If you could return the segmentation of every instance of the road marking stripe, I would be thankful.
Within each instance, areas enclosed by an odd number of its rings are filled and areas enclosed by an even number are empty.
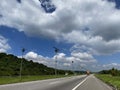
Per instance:
[[[76,86],[71,90],[75,90],[86,81],[89,76],[86,78]]]

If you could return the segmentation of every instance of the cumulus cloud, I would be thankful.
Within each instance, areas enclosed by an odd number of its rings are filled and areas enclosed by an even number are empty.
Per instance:
[[[54,5],[55,5],[56,9],[54,12],[49,14],[44,12],[40,4],[39,0],[24,0],[20,3],[17,2],[17,0],[10,0],[12,1],[5,0],[1,0],[0,7],[0,15],[3,15],[0,19],[0,25],[3,25],[16,28],[18,29],[16,30],[23,31],[26,35],[31,36],[38,36],[48,38],[48,37],[55,40],[61,41],[65,40],[68,43],[73,43],[79,45],[79,47],[83,46],[87,48],[86,49],[94,54],[100,54],[98,55],[105,54],[109,54],[117,52],[120,52],[120,29],[119,31],[120,25],[119,26],[120,20],[120,12],[119,10],[115,8],[115,3],[111,2],[109,2],[106,0],[70,0],[51,0]]]
[[[28,60],[32,60],[32,61],[44,64],[50,66],[51,62],[53,62],[52,60],[50,63],[50,58],[46,57],[43,57],[43,56],[36,53],[36,52],[31,51],[25,54],[27,55],[23,56]]]
[[[105,70],[109,70],[113,68],[113,67],[119,69],[120,69],[120,63],[107,63],[109,64],[105,64],[99,65],[101,64],[92,65],[93,70],[92,68],[92,70],[97,71]]]
[[[71,51],[79,51],[86,52],[90,53],[94,55],[105,55],[112,54],[118,52],[120,52],[120,46],[119,48],[120,42],[120,40],[112,40],[108,42],[107,42],[101,39],[103,38],[100,37],[95,37],[97,38],[92,38],[94,39],[87,42],[85,41],[83,45],[83,43],[79,43],[75,44],[72,48],[71,46]]]
[[[38,58],[38,54],[33,52],[28,52],[25,57],[28,59],[37,59]]]
[[[71,47],[70,52],[71,50],[71,56],[67,56],[67,55],[63,53],[59,53],[59,54],[52,57],[53,58],[45,57],[34,52],[28,52],[25,56],[26,59],[32,60],[36,62],[42,63],[49,66],[54,66],[54,64],[56,56],[57,56],[59,67],[61,68],[64,66],[71,66],[71,62],[74,61],[74,63],[79,64],[87,67],[87,63],[92,63],[96,62],[96,61],[93,55],[103,55],[112,54],[118,52],[120,52],[120,24],[119,26],[120,20],[120,10],[114,7],[116,6],[114,2],[108,2],[108,0],[51,0],[52,4],[54,4],[56,8],[54,12],[52,13],[46,13],[41,6],[39,0],[21,0],[8,0],[1,0],[0,7],[0,25],[3,25],[16,28],[16,30],[21,31],[19,32],[23,31],[26,35],[36,37],[43,37],[56,40],[62,42],[70,43],[75,44]],[[0,52],[6,52],[10,47],[8,43],[7,44],[7,39],[2,36],[0,36]],[[96,67],[93,64],[93,68]],[[108,65],[104,65],[103,67],[105,67]],[[98,66],[98,67],[102,67],[103,66]],[[22,3],[18,3],[18,1],[20,2]]]
[[[102,65],[103,68],[107,69],[114,68],[112,67],[116,68],[120,68],[120,64],[118,63],[109,63],[111,64],[106,64]]]
[[[73,52],[72,55],[74,57],[78,60],[80,60],[82,62],[96,62],[96,61],[92,55],[88,53],[85,52],[83,53],[78,52],[78,53]]]
[[[81,66],[82,67],[86,68],[84,67],[88,68],[87,65],[92,63],[96,63],[96,60],[90,55],[86,53],[82,54],[83,53],[79,53],[79,55],[72,54],[71,56],[65,56],[67,55],[63,53],[59,53],[51,58],[47,57],[45,57],[36,53],[36,52],[31,51],[27,53],[26,54],[24,57],[29,60],[31,60],[35,62],[41,63],[50,67],[53,67],[54,69],[56,60],[57,62],[57,68],[60,69],[65,69],[72,70],[73,64],[74,64],[74,68],[75,70],[79,70]],[[74,63],[71,62],[73,61]]]
[[[69,63],[65,63],[62,65],[67,66],[71,66],[71,64]]]
[[[0,34],[0,52],[6,52],[10,49],[11,49],[10,45],[8,44],[8,40],[2,36]]]

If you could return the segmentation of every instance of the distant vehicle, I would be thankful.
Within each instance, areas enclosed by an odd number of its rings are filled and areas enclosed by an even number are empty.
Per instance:
[[[86,74],[89,75],[90,75],[90,71],[86,71]]]

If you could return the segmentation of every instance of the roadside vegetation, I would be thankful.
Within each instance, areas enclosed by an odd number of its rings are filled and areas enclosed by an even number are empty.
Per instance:
[[[0,76],[19,76],[20,74],[20,67],[21,61],[22,59],[15,56],[11,54],[1,53],[0,54]],[[55,69],[53,68],[48,67],[42,64],[35,62],[34,62],[31,60],[29,61],[25,59],[23,59],[23,62],[22,67],[23,65],[22,69],[22,73],[21,71],[22,76],[31,75],[54,75],[55,73]],[[61,75],[65,75],[66,71],[68,74],[73,74],[73,72],[68,70],[57,70],[57,74],[58,73]]]
[[[99,74],[96,74],[96,77],[100,79],[111,86],[115,88],[115,90],[120,90],[120,71],[114,68],[110,69],[112,70],[104,70],[99,72]]]
[[[1,53],[0,54],[0,84],[8,84],[13,83],[24,82],[31,81],[42,80],[47,79],[58,78],[71,76],[75,74],[75,73],[78,74],[83,74],[87,72],[83,71],[73,71],[75,72],[68,70],[63,70],[57,69],[57,75],[55,75],[55,69],[50,67],[48,67],[42,64],[31,61],[33,60],[27,61],[29,60],[19,58],[11,54]],[[20,77],[20,68],[21,60],[23,60],[21,76],[23,77]]]
[[[55,75],[57,76],[53,75],[41,75],[39,76],[22,76],[22,78],[21,80],[19,76],[15,77],[8,76],[4,77],[6,76],[2,77],[0,77],[0,85],[5,84],[17,83],[24,82],[32,81],[43,80],[56,78],[69,77],[73,75]]]

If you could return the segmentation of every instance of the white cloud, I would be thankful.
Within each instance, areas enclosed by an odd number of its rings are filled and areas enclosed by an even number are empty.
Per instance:
[[[115,3],[110,2],[101,0],[70,0],[72,1],[66,0],[52,0],[52,3],[57,7],[55,12],[51,13],[53,14],[48,14],[44,12],[40,5],[40,2],[37,0],[23,0],[21,4],[19,3],[15,0],[7,1],[9,0],[1,0],[0,7],[0,14],[4,15],[0,19],[0,25],[4,25],[16,28],[20,31],[25,31],[23,32],[30,36],[44,37],[62,41],[64,40],[70,43],[80,44],[84,45],[87,49],[91,49],[92,54],[109,54],[113,53],[118,52],[120,51],[120,42],[119,44],[120,38],[120,29],[119,31],[120,25],[119,26],[120,20],[120,12],[119,10],[115,8]],[[86,31],[86,27],[88,28]],[[116,42],[115,44],[112,42]]]
[[[82,52],[80,57],[76,57],[79,55],[81,54],[79,52],[77,56],[77,53],[75,53],[75,54],[71,56],[67,56],[63,53],[59,53],[51,58],[45,57],[36,53],[32,51],[29,52],[25,54],[27,55],[24,56],[26,59],[31,60],[35,62],[41,63],[50,67],[53,67],[54,69],[55,65],[55,61],[57,60],[57,68],[62,69],[67,69],[71,70],[72,68],[73,63],[75,68],[76,66],[75,70],[79,70],[80,68],[80,66],[88,68],[87,67],[88,64],[96,63],[96,60],[90,55],[86,53],[83,53],[82,55]],[[74,63],[71,62],[74,61]],[[57,55],[57,59],[56,58]]]
[[[88,53],[83,52],[85,53],[77,52],[79,53],[74,52],[70,54],[72,55],[72,56],[76,58],[76,60],[79,60],[81,62],[89,62],[87,63],[92,62],[96,62],[96,61],[92,55]]]
[[[92,39],[88,41],[84,41],[83,43],[76,43],[71,49],[71,51],[80,51],[85,52],[83,51],[90,53],[94,55],[105,55],[112,54],[118,52],[120,52],[120,45],[119,47],[120,43],[120,42],[119,38],[118,40],[112,40],[107,42],[105,41],[100,37],[95,37],[97,38],[92,38]]]
[[[67,66],[71,66],[71,64],[69,63],[65,63],[62,65]]]
[[[6,52],[10,49],[11,49],[10,45],[8,44],[8,40],[2,36],[0,34],[0,52]]]
[[[50,61],[48,57],[43,57],[43,56],[36,53],[32,51],[31,51],[27,53],[26,54],[24,57],[29,60],[33,60],[32,61],[44,64],[50,66],[51,62],[50,64]]]
[[[98,63],[91,65],[90,69],[91,67],[92,69],[91,70],[95,71],[99,72],[97,71],[105,70],[109,70],[113,68],[113,67],[119,69],[120,69],[120,63],[113,63],[103,64],[99,64]]]
[[[30,59],[37,59],[38,58],[38,54],[34,52],[28,52],[25,56],[25,58]]]
[[[110,69],[114,67],[115,68],[119,68],[120,70],[120,64],[118,63],[112,63],[108,64],[105,64],[101,66],[106,69]]]
[[[103,65],[98,63],[94,58],[93,56],[88,53],[81,53],[79,53],[75,52],[71,53],[71,56],[67,56],[63,53],[58,53],[57,58],[57,67],[58,69],[73,70],[73,69],[76,70],[90,70],[95,71],[108,70],[114,67],[115,68],[120,69],[120,64],[118,63],[113,63],[103,64]],[[55,59],[56,55],[51,58],[45,57],[36,53],[32,51],[31,51],[27,53],[26,54],[24,57],[29,60],[33,60],[31,61],[41,63],[50,67],[53,67],[54,69],[55,65],[55,61],[56,61]],[[72,62],[73,60],[73,64]]]
[[[98,72],[98,71],[105,70],[109,70],[113,68],[113,67],[119,70],[120,68],[120,63],[116,62],[112,63],[108,63],[104,64],[97,63],[93,64],[88,64],[88,66],[84,66],[83,69],[85,67],[87,69]],[[86,65],[86,64],[85,63],[85,65]]]
[[[60,62],[69,63],[71,63],[71,61],[82,62],[82,63],[89,62],[96,62],[96,61],[93,56],[94,55],[101,55],[112,54],[118,52],[120,52],[120,18],[119,19],[120,14],[120,10],[116,9],[115,7],[115,3],[109,2],[106,0],[51,0],[52,2],[56,7],[56,11],[50,14],[44,12],[40,5],[40,4],[39,0],[23,0],[22,3],[19,3],[15,0],[1,0],[0,7],[0,13],[3,17],[0,18],[0,25],[3,25],[11,27],[17,28],[17,30],[22,31],[27,35],[29,36],[50,38],[62,42],[62,41],[68,43],[73,43],[74,45],[71,49],[71,56],[66,56],[66,54],[62,53],[61,53],[56,57],[58,58]],[[44,63],[47,65],[52,66],[54,60],[50,61],[51,59],[55,58],[55,56],[52,58],[44,57],[34,52],[30,52],[26,54],[26,58],[30,59],[34,59],[35,61]],[[6,40],[4,44],[1,43],[1,51],[6,51],[6,50],[11,47],[7,44]],[[0,40],[0,42],[2,42],[2,40]]]
[[[66,54],[62,53],[59,53],[52,58],[54,59],[56,59],[60,60],[64,58],[65,58]]]

